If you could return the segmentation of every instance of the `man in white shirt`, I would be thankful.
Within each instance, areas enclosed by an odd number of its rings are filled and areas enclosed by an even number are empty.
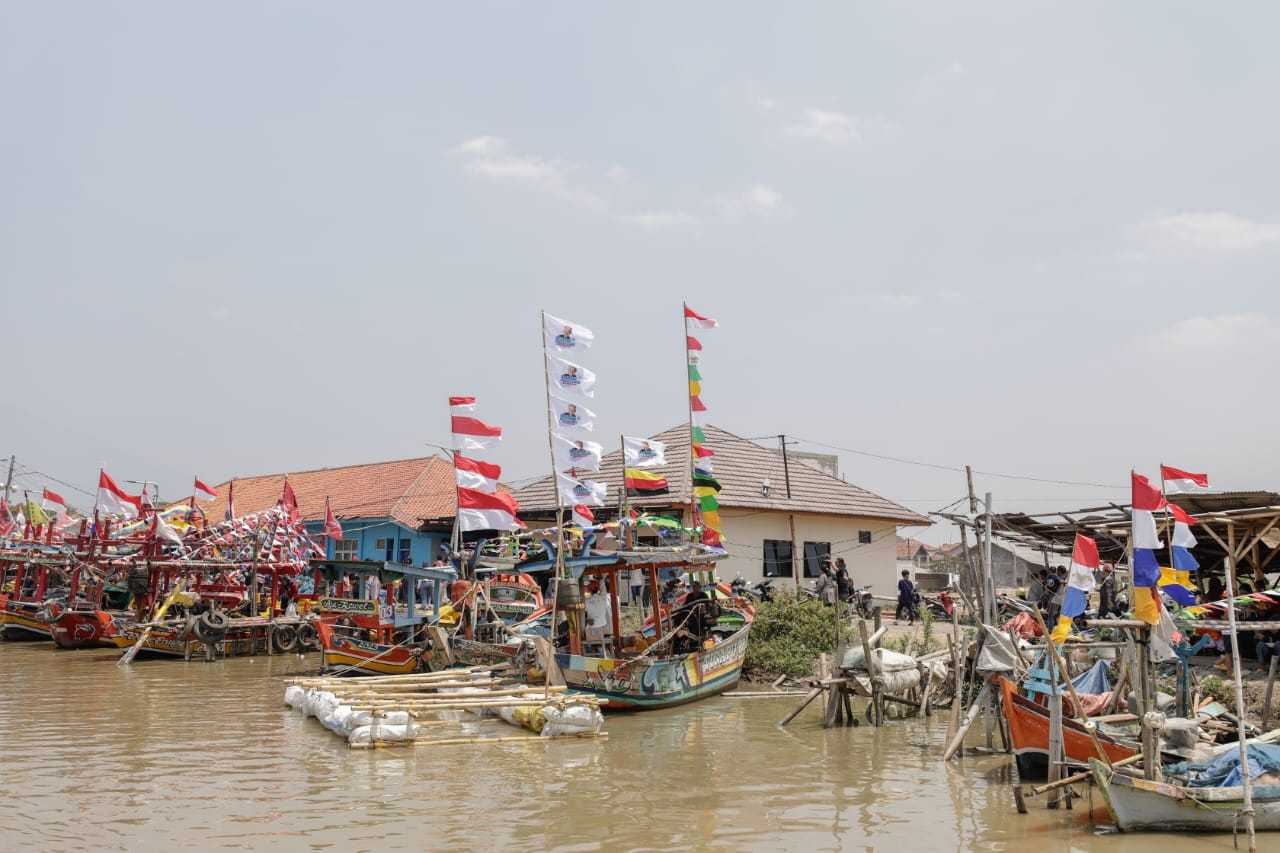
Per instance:
[[[598,582],[593,582],[590,587],[588,596],[585,603],[587,621],[586,632],[586,640],[593,642],[599,642],[604,640],[605,636],[611,632],[611,607],[609,595],[601,589]]]

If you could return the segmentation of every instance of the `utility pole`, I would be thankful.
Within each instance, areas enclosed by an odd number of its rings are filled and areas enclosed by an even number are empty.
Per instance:
[[[9,462],[7,477],[5,483],[4,500],[8,503],[9,494],[12,487],[14,469],[16,460],[16,456],[11,454]]]
[[[788,517],[790,538],[791,566],[795,587],[798,593],[800,587],[800,576],[803,570],[797,570],[796,559],[796,539],[794,514],[789,512]],[[789,473],[789,464],[787,452],[787,443],[785,434],[778,435],[784,468],[784,475],[786,494],[789,501],[792,497]],[[803,560],[800,565],[803,566]]]

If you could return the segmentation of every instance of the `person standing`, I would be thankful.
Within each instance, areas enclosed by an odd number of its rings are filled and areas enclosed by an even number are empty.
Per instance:
[[[915,588],[909,577],[909,570],[903,569],[898,584],[898,600],[895,621],[901,620],[904,609],[909,619],[909,624],[914,624],[915,612]]]
[[[845,561],[841,556],[835,559],[835,576],[838,596],[840,601],[847,601],[852,591],[852,582],[851,577],[847,569]]]

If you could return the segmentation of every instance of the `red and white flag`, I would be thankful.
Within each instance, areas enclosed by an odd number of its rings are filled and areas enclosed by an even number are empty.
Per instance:
[[[473,396],[451,396],[449,399],[449,405],[452,415],[461,415],[474,413],[476,405],[476,398]]]
[[[454,450],[480,450],[489,448],[502,439],[502,428],[489,425],[473,417],[454,414],[451,418],[451,427],[453,435]]]
[[[56,517],[59,521],[67,516],[67,507],[66,502],[60,495],[47,488],[43,488],[42,499],[42,508],[48,510],[54,511]]]
[[[1210,489],[1207,473],[1192,473],[1169,466],[1162,465],[1160,471],[1166,493],[1202,492]]]
[[[289,522],[292,523],[297,522],[300,518],[297,497],[286,477],[284,482],[280,504],[287,513]]]
[[[595,520],[594,515],[590,509],[583,504],[577,504],[572,509],[571,522],[576,525],[585,529],[595,526]]]
[[[196,476],[193,483],[193,494],[197,499],[204,500],[212,500],[218,498],[218,492],[213,488],[204,483]]]
[[[457,486],[461,488],[472,489],[489,494],[495,494],[498,489],[498,481],[501,475],[501,469],[499,465],[478,460],[455,453],[454,456]]]
[[[714,319],[702,316],[685,305],[684,310],[684,315],[687,323],[690,327],[702,329],[709,329],[718,327],[718,322]]]
[[[518,505],[515,499],[510,493],[500,492],[491,494],[472,489],[463,488],[458,490],[458,522],[460,530],[464,532],[478,530],[513,530],[524,526],[516,517]]]
[[[105,471],[100,469],[100,476],[98,490],[95,503],[95,511],[111,515],[120,515],[130,519],[137,518],[141,511],[142,501],[140,496],[129,495],[119,488]]]
[[[6,536],[13,530],[16,525],[7,499],[0,498],[0,537]]]
[[[331,509],[329,500],[326,496],[324,531],[325,536],[336,541],[343,539],[343,532],[340,524],[334,515]]]

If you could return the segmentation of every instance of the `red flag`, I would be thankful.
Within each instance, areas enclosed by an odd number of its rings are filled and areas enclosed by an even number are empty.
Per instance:
[[[281,501],[281,506],[286,510],[290,523],[295,522],[299,520],[300,516],[298,509],[298,504],[296,496],[286,477],[284,482]]]
[[[1143,511],[1156,511],[1166,507],[1166,502],[1160,490],[1153,486],[1145,476],[1131,471],[1132,479],[1132,509]]]
[[[340,524],[332,512],[328,498],[326,496],[326,510],[324,526],[324,535],[335,540],[342,540],[343,536],[343,532]]]
[[[687,349],[695,351],[699,351],[703,348],[699,340],[691,336],[687,336]]]
[[[712,450],[702,445],[694,444],[693,449],[695,456],[701,458],[709,457],[715,455]]]
[[[15,526],[11,511],[7,499],[0,498],[0,536],[5,536],[9,534]]]
[[[216,489],[212,488],[196,477],[193,483],[193,494],[198,498],[204,500],[212,500],[218,497]]]
[[[1169,507],[1172,512],[1175,521],[1191,526],[1196,524],[1196,521],[1184,510],[1180,507],[1174,504],[1170,504]],[[1178,544],[1175,538],[1175,544]]]

